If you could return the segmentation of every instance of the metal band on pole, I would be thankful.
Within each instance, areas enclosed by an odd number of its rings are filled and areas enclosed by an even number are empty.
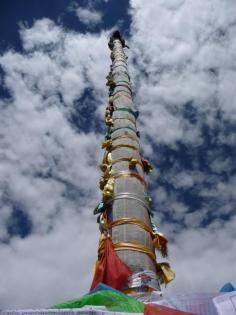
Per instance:
[[[140,203],[149,211],[149,209],[145,201],[139,198],[138,199],[139,195],[137,195],[130,193],[119,193],[121,194],[116,194],[116,195],[113,199],[113,200],[126,199],[130,199],[138,201]]]

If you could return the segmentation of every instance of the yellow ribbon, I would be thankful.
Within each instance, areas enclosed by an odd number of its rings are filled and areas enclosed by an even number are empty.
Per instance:
[[[129,250],[129,249],[144,253],[147,254],[156,264],[156,257],[154,253],[147,247],[142,244],[141,243],[132,241],[133,242],[124,242],[114,243],[114,246],[115,250],[119,251],[120,250]]]
[[[112,150],[119,148],[128,148],[133,149],[139,151],[139,150],[140,149],[135,146],[127,144],[119,144],[115,145],[112,145],[111,151]]]
[[[164,236],[163,234],[159,233],[154,233],[150,226],[149,226],[146,224],[141,220],[137,218],[129,218],[123,217],[125,218],[120,218],[108,224],[107,225],[108,230],[109,229],[113,227],[118,225],[129,224],[133,224],[138,226],[143,229],[147,232],[150,233],[153,240],[153,244],[155,248],[162,251],[164,246],[166,250],[167,246],[168,241]]]
[[[121,144],[113,145],[113,140],[115,139],[111,139],[104,141],[101,146],[104,149],[108,149],[106,150],[111,151],[118,148],[124,148],[122,147],[133,149],[139,151],[139,147],[138,149],[136,146],[128,144]]]
[[[147,184],[143,177],[136,173],[124,171],[118,173],[112,174],[112,178],[113,177],[116,179],[122,177],[133,177],[137,178],[140,182],[142,182],[145,188],[146,191],[147,189]]]
[[[117,163],[120,162],[125,161],[130,162],[133,157],[132,156],[130,157],[124,157],[113,160],[112,161],[111,163],[112,165]],[[136,164],[139,164],[142,168],[143,170],[143,164],[139,161],[137,159]]]
[[[141,220],[137,218],[130,218],[122,217],[124,218],[120,218],[108,224],[107,225],[108,229],[109,229],[115,226],[126,224],[133,224],[138,226],[145,230],[146,232],[151,233],[152,233],[152,231],[151,227],[150,227]]]

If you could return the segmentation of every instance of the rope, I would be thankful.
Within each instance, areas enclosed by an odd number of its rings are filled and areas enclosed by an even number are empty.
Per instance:
[[[123,68],[127,69],[127,67],[123,65],[114,65],[116,66],[112,66],[112,70],[113,70],[117,67],[125,67]]]
[[[124,62],[126,65],[127,67],[127,59],[122,57],[123,56],[118,56],[117,58],[116,55],[112,63],[113,66],[116,62]]]
[[[119,144],[115,145],[112,145],[111,151],[112,149],[112,151],[118,148],[128,148],[139,151],[139,148],[136,147],[132,145],[126,144]]]
[[[156,264],[156,257],[155,255],[149,248],[138,242],[121,242],[117,243],[113,243],[115,250],[129,250],[129,249],[144,253],[147,254]]]
[[[131,127],[129,126],[125,126],[123,127],[119,127],[112,130],[111,133],[115,133],[114,132],[124,128],[129,129],[136,133],[137,131]]]
[[[121,75],[125,75],[129,77],[130,77],[128,72],[126,71],[116,71],[118,72],[113,72],[113,76],[117,75],[115,74]]]
[[[114,198],[113,199],[113,200],[126,199],[132,199],[137,201],[141,203],[142,203],[142,204],[149,212],[149,209],[147,205],[144,200],[143,200],[139,198],[136,198],[140,196],[132,193],[119,193],[121,194],[116,194]]]
[[[124,53],[120,52],[113,52],[113,53],[115,57],[120,56],[124,57],[125,59],[126,57],[126,55]]]
[[[115,81],[115,83],[123,82],[126,83],[131,86],[131,85],[130,81],[122,80],[117,80],[119,81]]]
[[[127,98],[131,99],[132,102],[132,97],[130,93],[125,90],[120,90],[115,92],[111,95],[113,97],[113,101],[117,98],[121,96],[127,97]],[[120,94],[117,94],[122,92],[127,94],[126,95],[122,94],[118,95]],[[115,96],[117,97],[114,97]]]
[[[119,87],[120,86],[124,87],[130,90],[131,94],[132,92],[131,87],[125,84],[116,84],[115,88]]]
[[[113,99],[114,102],[117,98],[122,97],[122,96],[128,98],[132,103],[132,97],[130,93],[126,91],[118,91],[116,92],[110,96],[115,96]],[[127,94],[121,94],[118,92],[125,93]]]
[[[112,141],[119,140],[121,138],[128,138],[134,141],[136,141],[140,148],[139,140],[129,134],[125,134],[127,135],[123,135],[112,138]]]
[[[145,188],[146,191],[147,189],[147,184],[143,177],[136,173],[132,172],[124,171],[120,171],[122,172],[112,174],[112,177],[115,179],[122,177],[134,177],[138,179],[143,184]]]
[[[116,117],[111,120],[114,122],[117,120],[127,120],[131,122],[136,126],[136,122],[133,120],[129,118],[121,117]]]
[[[126,64],[127,66],[127,62],[126,59],[120,58],[115,58],[113,62],[113,66],[116,62],[122,62]]]
[[[135,197],[135,194],[131,193],[119,193],[121,194],[116,194],[114,198],[113,199],[113,200],[124,199],[132,199],[140,202],[147,210],[150,217],[153,217],[153,213],[151,208],[149,208],[145,201],[144,201],[140,199]]]
[[[115,226],[117,226],[127,224],[131,224],[136,225],[143,229],[147,232],[151,234],[152,234],[152,229],[146,224],[141,220],[137,218],[131,218],[123,217],[125,218],[120,218],[108,224],[108,227],[109,229]]]
[[[121,108],[117,108],[117,107],[113,110],[116,111],[123,111],[127,112],[131,114],[136,118],[138,118],[136,116],[138,115],[130,108],[123,107]]]
[[[125,161],[130,162],[130,161],[132,157],[131,155],[131,157],[127,157],[119,158],[111,161],[113,162],[111,164],[113,165],[120,162]],[[142,168],[143,170],[143,166],[141,162],[139,161],[137,161],[136,164],[139,164]]]

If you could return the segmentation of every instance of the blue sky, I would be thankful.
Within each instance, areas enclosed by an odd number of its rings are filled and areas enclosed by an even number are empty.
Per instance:
[[[232,0],[187,1],[182,0],[128,1],[103,0],[91,1],[26,1],[20,4],[3,0],[0,5],[0,97],[0,253],[1,267],[0,308],[27,307],[43,307],[79,296],[87,291],[91,281],[93,264],[96,258],[98,227],[92,211],[101,198],[98,188],[99,172],[98,165],[102,155],[100,145],[105,131],[103,117],[107,94],[105,80],[110,62],[107,44],[110,32],[115,28],[120,28],[131,47],[127,52],[135,99],[135,106],[140,112],[138,126],[141,133],[141,144],[144,155],[152,161],[155,169],[148,180],[156,211],[155,220],[160,229],[170,238],[170,259],[177,279],[164,290],[166,295],[188,292],[216,292],[226,282],[231,281],[236,284],[235,262],[236,258],[235,231],[236,218],[235,177],[235,131],[236,109],[235,94],[236,68],[235,47],[236,3]]]

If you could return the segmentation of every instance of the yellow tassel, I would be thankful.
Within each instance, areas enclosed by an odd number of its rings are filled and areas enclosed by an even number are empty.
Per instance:
[[[170,268],[170,264],[166,262],[162,262],[164,263],[158,263],[157,266],[157,270],[160,277],[161,283],[163,283],[167,284],[173,280],[174,280],[175,276],[175,272]]]
[[[160,250],[163,257],[167,257],[168,255],[168,245],[167,247],[168,239],[163,235],[165,234],[159,233],[158,234],[160,245]]]
[[[158,235],[155,235],[153,239],[153,245],[156,249],[160,249],[160,243]]]
[[[168,255],[168,247],[167,245],[168,241],[166,237],[161,233],[154,233],[153,236],[153,244],[156,249],[160,250],[163,257],[167,257]]]

